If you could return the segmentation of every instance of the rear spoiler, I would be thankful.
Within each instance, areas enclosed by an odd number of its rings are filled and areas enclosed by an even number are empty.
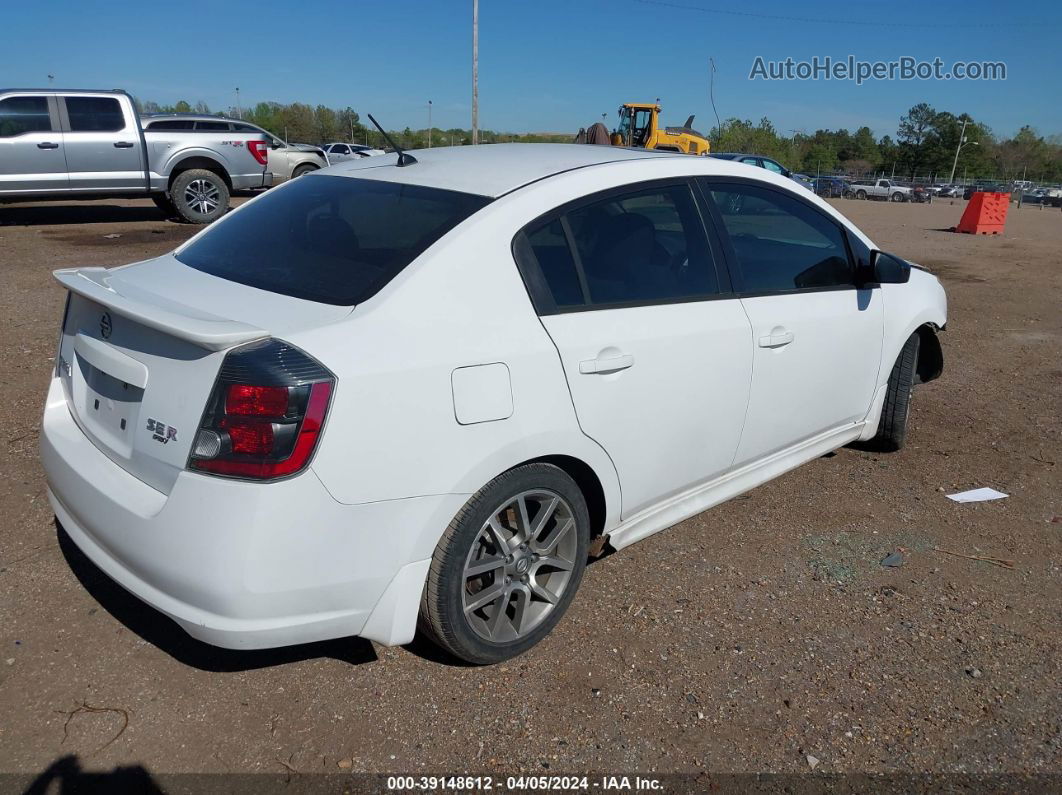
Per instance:
[[[117,291],[112,284],[113,273],[101,266],[55,270],[52,274],[61,285],[70,291],[109,308],[118,314],[144,325],[211,350],[222,350],[233,346],[268,337],[268,331],[242,322],[221,318],[169,300],[162,296],[126,284],[126,294]]]

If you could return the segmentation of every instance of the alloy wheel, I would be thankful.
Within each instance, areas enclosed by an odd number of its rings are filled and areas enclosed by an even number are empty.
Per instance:
[[[498,507],[483,524],[470,549],[463,570],[462,609],[469,626],[480,637],[493,643],[506,643],[522,638],[539,626],[561,600],[569,584],[578,548],[578,542],[574,512],[566,500],[553,491],[542,489],[522,492]]]

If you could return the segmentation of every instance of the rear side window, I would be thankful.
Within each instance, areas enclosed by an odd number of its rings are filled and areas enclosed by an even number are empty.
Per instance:
[[[327,175],[305,176],[269,193],[209,229],[175,255],[179,261],[195,269],[259,289],[328,304],[351,306],[368,299],[439,238],[491,200],[482,196],[388,182]]]
[[[229,123],[225,122],[201,121],[197,121],[195,124],[195,130],[216,131],[228,131],[230,127]]]
[[[744,184],[713,185],[709,183],[707,187],[719,212],[740,267],[744,293],[764,293],[854,285],[853,274],[842,229],[825,215],[801,201],[781,192]]]
[[[584,297],[576,266],[567,242],[562,223],[559,218],[526,235],[527,239],[555,304],[559,308],[578,306],[584,304]]]
[[[681,185],[653,189],[618,196],[583,206],[568,213],[567,218],[587,286],[590,300],[594,304],[638,303],[692,298],[717,293],[719,289],[715,268],[697,209],[688,186]]]
[[[148,129],[152,130],[165,131],[190,130],[194,128],[194,121],[185,119],[172,119],[168,120],[158,121],[149,123]]]
[[[47,97],[9,97],[0,101],[0,137],[14,137],[28,132],[51,131],[51,125]]]
[[[115,132],[125,129],[125,121],[119,101],[110,97],[92,97],[70,96],[64,98],[71,132]]]

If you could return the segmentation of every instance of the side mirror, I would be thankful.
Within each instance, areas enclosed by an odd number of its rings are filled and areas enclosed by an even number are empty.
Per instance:
[[[872,250],[870,258],[869,268],[870,274],[870,281],[880,284],[900,284],[909,282],[911,268],[911,264],[902,258],[879,250]]]

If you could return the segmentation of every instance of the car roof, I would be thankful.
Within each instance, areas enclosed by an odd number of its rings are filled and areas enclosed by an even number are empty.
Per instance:
[[[398,168],[395,152],[371,158],[344,162],[326,169],[321,173],[387,181],[445,189],[493,197],[498,197],[526,185],[567,171],[609,163],[657,158],[685,158],[691,156],[683,154],[587,144],[526,144],[509,143],[472,146],[440,147],[411,151],[418,163]]]

